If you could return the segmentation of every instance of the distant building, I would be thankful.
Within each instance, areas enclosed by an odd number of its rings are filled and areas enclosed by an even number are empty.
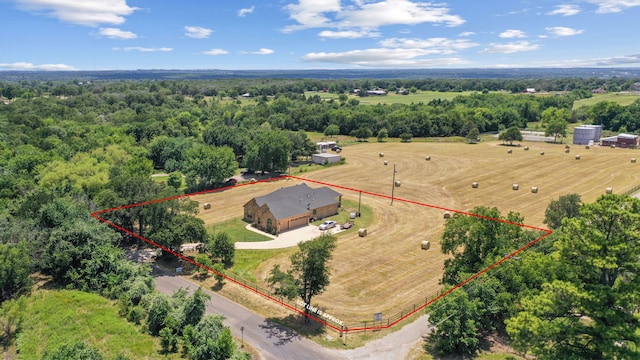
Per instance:
[[[322,153],[318,154],[312,154],[311,158],[314,163],[322,165],[327,164],[336,163],[340,162],[341,158],[342,157],[338,154],[325,153]]]
[[[607,137],[601,140],[601,146],[613,146],[623,148],[636,148],[639,144],[638,139],[638,135],[628,134],[623,133],[616,136]]]
[[[533,94],[536,93],[536,89],[534,88],[526,88],[525,91],[527,93]]]
[[[382,96],[387,95],[387,92],[383,90],[370,90],[366,91],[366,94],[372,96]]]
[[[573,144],[582,145],[596,144],[600,142],[600,139],[602,131],[602,125],[582,125],[575,128],[573,138]]]
[[[316,144],[319,151],[323,153],[327,152],[327,150],[334,148],[336,145],[337,147],[337,142],[333,141],[327,141],[323,142],[317,142]]]

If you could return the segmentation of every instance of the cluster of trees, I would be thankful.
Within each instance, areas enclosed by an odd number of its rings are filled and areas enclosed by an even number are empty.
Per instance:
[[[243,166],[256,171],[276,172],[285,170],[290,161],[310,156],[316,149],[304,131],[324,132],[327,136],[346,135],[360,139],[397,137],[409,142],[412,137],[461,135],[473,140],[482,132],[524,127],[528,122],[541,121],[552,136],[562,137],[564,124],[575,121],[602,124],[607,129],[632,132],[640,128],[640,100],[626,107],[607,102],[572,111],[574,99],[590,95],[586,90],[593,87],[626,88],[628,80],[565,79],[539,80],[540,88],[571,90],[567,95],[542,97],[483,91],[536,86],[521,80],[358,80],[270,79],[262,80],[186,81],[104,81],[88,83],[44,81],[0,82],[1,96],[13,101],[0,104],[0,288],[0,302],[9,303],[29,292],[34,272],[45,274],[58,286],[95,292],[127,303],[125,317],[144,320],[140,300],[152,289],[148,268],[125,261],[123,247],[132,240],[90,217],[89,212],[168,197],[173,200],[131,207],[103,214],[105,218],[175,251],[184,241],[207,243],[202,255],[221,265],[234,259],[224,235],[210,235],[196,216],[197,204],[179,196],[186,191],[217,186]],[[473,90],[477,93],[426,103],[382,105],[365,105],[347,94],[354,89]],[[272,272],[273,285],[285,296],[299,296],[308,303],[316,293],[293,292],[306,284],[295,258],[290,269]],[[304,96],[304,91],[325,89],[342,95],[333,101],[322,101],[319,96]],[[151,176],[156,170],[170,173],[167,183],[154,181]],[[17,331],[10,317],[2,317],[6,335]],[[457,279],[478,268],[461,266],[451,279]],[[528,274],[539,289],[550,279]],[[251,101],[228,99],[247,92],[254,96]],[[501,254],[482,251],[476,255],[483,259]],[[467,258],[453,247],[450,254]],[[316,291],[325,286],[321,277]],[[2,314],[9,314],[9,304]]]
[[[635,358],[639,356],[640,324],[637,305],[640,292],[640,200],[623,195],[603,195],[594,203],[582,204],[578,195],[570,194],[553,201],[547,209],[545,222],[557,230],[540,243],[510,259],[448,295],[429,309],[430,322],[436,326],[426,345],[440,353],[476,354],[483,338],[497,332],[508,336],[514,348],[523,353],[536,355],[538,359]],[[522,223],[519,215],[511,213],[504,219],[496,209],[477,208],[472,211],[482,217],[454,216],[447,222],[443,238],[442,252],[453,256],[446,264],[442,284],[453,286],[522,246],[540,234],[488,218]]]

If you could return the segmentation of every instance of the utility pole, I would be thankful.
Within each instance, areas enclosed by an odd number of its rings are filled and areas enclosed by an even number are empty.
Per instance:
[[[394,197],[394,193],[396,185],[395,184],[395,179],[397,171],[396,169],[396,165],[394,162],[393,176],[392,187],[391,204],[389,205],[393,205]]]

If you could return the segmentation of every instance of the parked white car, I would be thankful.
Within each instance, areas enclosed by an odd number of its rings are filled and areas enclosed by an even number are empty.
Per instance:
[[[319,230],[326,230],[332,228],[334,228],[337,224],[337,222],[336,221],[328,220],[319,225]]]

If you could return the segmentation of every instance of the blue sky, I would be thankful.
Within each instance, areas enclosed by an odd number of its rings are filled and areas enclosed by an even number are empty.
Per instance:
[[[637,37],[640,20],[640,0],[539,0],[535,1],[485,0],[457,0],[431,2],[416,0],[282,0],[278,1],[216,0],[0,0],[0,70],[123,70],[146,69],[278,69],[428,68],[578,67],[640,67],[640,42]]]

